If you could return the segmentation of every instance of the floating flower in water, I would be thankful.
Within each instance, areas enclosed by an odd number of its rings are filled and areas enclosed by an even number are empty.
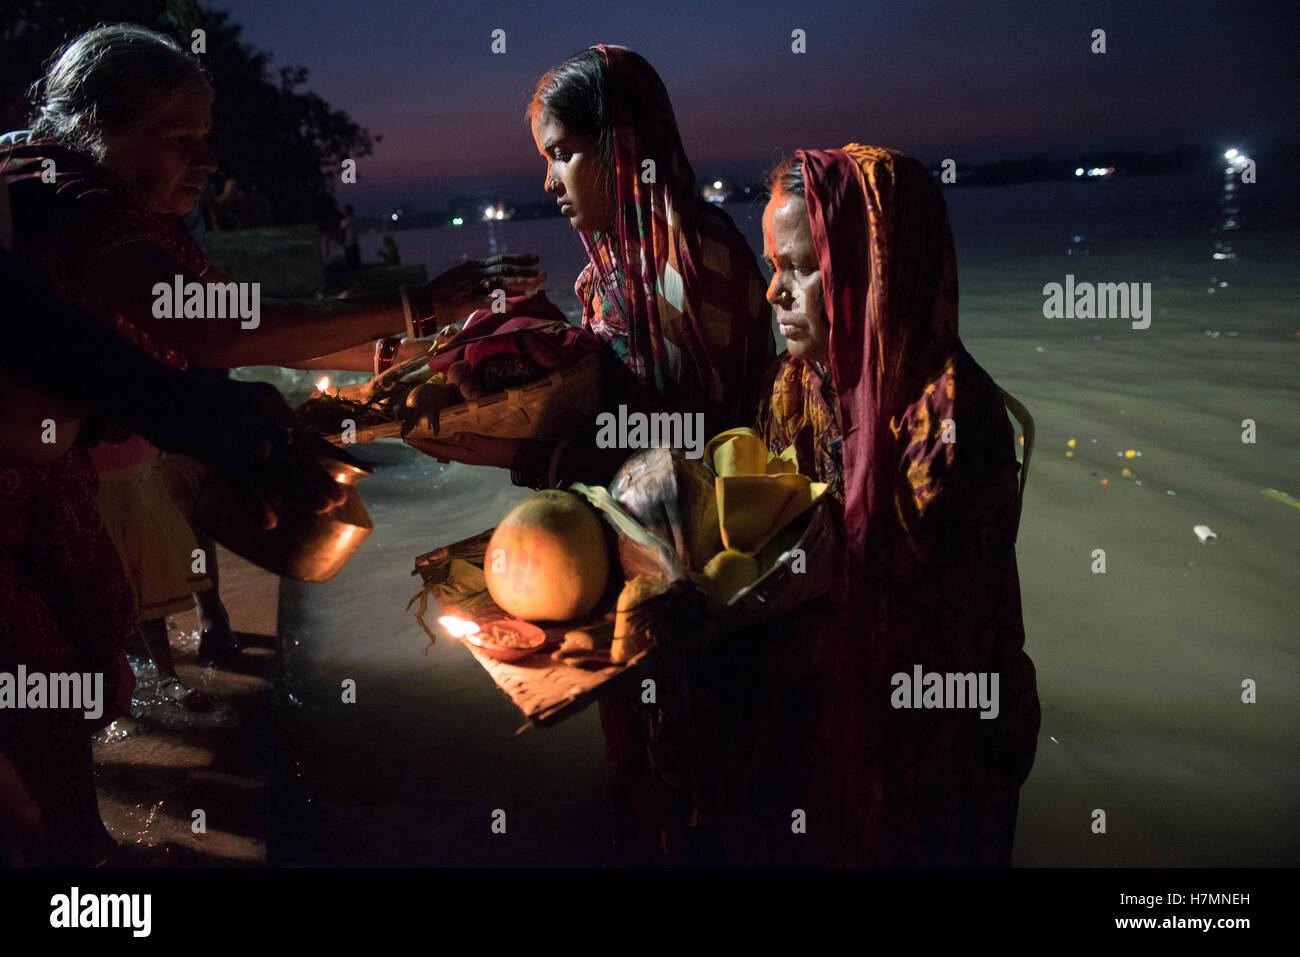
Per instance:
[[[1072,449],[1076,447],[1077,442],[1075,438],[1071,438],[1067,440],[1067,447]]]

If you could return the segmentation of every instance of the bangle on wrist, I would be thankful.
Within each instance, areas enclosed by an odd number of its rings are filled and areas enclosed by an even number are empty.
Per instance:
[[[558,487],[558,469],[563,450],[572,443],[572,440],[566,439],[557,443],[551,453],[550,459],[547,472],[547,488],[554,488]]]
[[[432,335],[439,329],[435,305],[430,301],[425,305],[417,300],[417,294],[423,291],[422,287],[403,286],[398,287],[402,305],[407,334],[412,340],[426,338]]]
[[[376,340],[374,348],[374,375],[378,376],[391,367],[400,347],[401,341],[398,337],[384,337]]]

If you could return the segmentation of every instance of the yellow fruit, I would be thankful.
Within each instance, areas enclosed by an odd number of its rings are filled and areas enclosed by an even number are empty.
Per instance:
[[[507,613],[526,620],[563,621],[583,617],[593,609],[605,588],[609,570],[609,559],[602,525],[594,510],[570,492],[549,490],[537,492],[511,510],[494,531],[485,554],[484,577],[491,598]]]
[[[614,637],[611,647],[611,661],[616,664],[627,661],[649,645],[649,638],[643,631],[633,628],[630,623],[630,614],[643,603],[667,590],[668,582],[663,577],[637,576],[626,583],[618,598],[614,628]]]
[[[715,555],[706,565],[702,573],[702,583],[707,593],[716,600],[725,604],[741,590],[758,579],[758,568],[756,560],[750,555],[733,549],[727,549]]]

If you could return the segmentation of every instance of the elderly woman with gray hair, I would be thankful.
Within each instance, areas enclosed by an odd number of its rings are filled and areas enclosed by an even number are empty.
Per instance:
[[[373,341],[405,329],[405,312],[398,294],[329,301],[262,300],[259,326],[247,329],[220,318],[188,318],[180,322],[154,316],[152,286],[180,274],[188,281],[225,281],[180,230],[179,218],[190,211],[218,162],[207,142],[215,93],[199,62],[167,37],[139,26],[113,25],[94,29],[69,42],[34,88],[35,115],[26,141],[0,150],[0,165],[13,193],[17,256],[31,261],[75,299],[95,304],[144,347],[218,368],[268,364],[310,368],[372,368]],[[535,269],[535,255],[503,255],[460,265],[412,291],[412,307],[421,315],[452,321],[487,303],[490,290],[501,286],[511,295],[531,291],[545,277]]]
[[[9,188],[14,224],[14,258],[56,294],[117,331],[145,353],[183,370],[194,364],[218,368],[266,364],[316,368],[371,369],[379,357],[421,350],[416,342],[402,346],[391,336],[407,327],[407,313],[450,321],[486,302],[490,288],[529,292],[540,279],[531,256],[466,263],[401,296],[393,294],[342,301],[260,301],[256,326],[219,316],[176,317],[155,312],[156,284],[227,282],[186,234],[181,222],[218,166],[208,141],[214,92],[199,62],[166,36],[134,25],[99,26],[74,39],[54,56],[45,76],[35,85],[32,131],[0,141],[0,175]],[[80,581],[92,592],[121,575],[117,558],[128,574],[146,640],[165,677],[174,676],[166,640],[165,615],[193,606],[193,593],[207,584],[191,572],[195,539],[164,487],[157,450],[141,437],[118,434],[124,441],[96,445],[94,470],[68,467],[60,500],[96,501],[118,553],[67,554],[62,563],[80,568]],[[177,681],[168,693],[194,701]],[[93,429],[84,429],[78,444],[93,444]]]

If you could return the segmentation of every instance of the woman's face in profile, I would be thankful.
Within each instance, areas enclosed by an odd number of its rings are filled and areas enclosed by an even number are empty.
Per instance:
[[[533,134],[538,150],[547,162],[545,189],[555,195],[562,213],[576,230],[599,232],[609,229],[613,216],[613,204],[607,192],[602,160],[595,144],[586,138],[570,131],[554,116],[544,110],[537,114],[533,124]]]
[[[217,166],[215,156],[207,141],[211,126],[211,89],[205,83],[197,84],[184,94],[172,98],[164,108],[134,130],[106,139],[108,164],[115,174],[150,211],[180,215],[188,214]]]
[[[801,197],[778,190],[768,203],[763,216],[764,259],[773,271],[766,298],[772,304],[781,334],[786,338],[788,351],[792,357],[825,363],[829,361],[829,326],[823,306],[822,286],[817,254],[813,241],[806,203]]]

